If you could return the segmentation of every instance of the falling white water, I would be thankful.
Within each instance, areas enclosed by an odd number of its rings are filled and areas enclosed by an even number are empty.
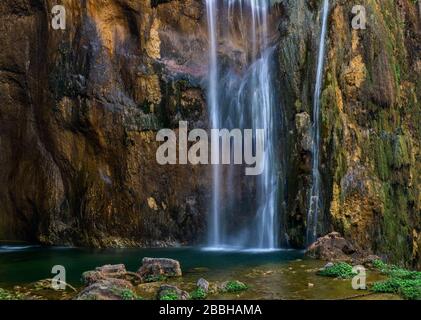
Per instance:
[[[219,114],[219,109],[217,88],[218,74],[217,49],[217,39],[216,16],[216,0],[206,0],[207,12],[208,30],[210,42],[209,49],[209,69],[208,92],[208,100],[210,115],[211,127],[217,129],[220,127]],[[218,246],[220,243],[220,221],[219,217],[220,175],[219,165],[213,165],[212,168],[213,173],[212,176],[213,179],[212,194],[211,217],[209,227],[209,240],[211,246]],[[212,159],[212,163],[218,163],[217,159]]]
[[[226,210],[230,210],[229,200],[221,201],[221,193],[240,188],[241,184],[235,177],[235,168],[230,168],[227,173],[217,165],[213,165],[213,185],[208,244],[214,248],[252,248],[268,250],[278,248],[278,197],[279,189],[278,185],[280,166],[277,149],[278,137],[278,127],[282,122],[279,116],[279,107],[276,103],[273,69],[276,58],[274,48],[270,47],[268,29],[268,12],[270,8],[268,0],[225,0],[218,2],[214,0],[206,0],[209,37],[209,57],[208,100],[211,124],[212,128],[248,128],[265,130],[265,143],[264,172],[253,182],[255,186],[254,194],[249,196],[254,200],[252,217],[245,225],[236,230],[226,227],[233,224],[229,220]],[[218,58],[218,43],[225,40],[230,41],[236,37],[231,33],[236,31],[240,33],[240,38],[244,40],[248,57],[248,63],[241,73],[234,70],[235,66],[225,66],[222,71]],[[231,209],[243,205],[240,203],[231,203]]]
[[[322,24],[319,45],[316,80],[315,88],[314,92],[313,111],[312,142],[312,184],[307,217],[307,245],[315,241],[317,236],[317,228],[319,211],[321,210],[321,178],[319,169],[320,161],[320,106],[321,90],[323,79],[325,52],[325,46],[329,8],[329,0],[324,0],[322,15]]]

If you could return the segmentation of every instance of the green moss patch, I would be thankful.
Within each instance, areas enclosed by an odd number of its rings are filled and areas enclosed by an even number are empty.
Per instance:
[[[206,299],[207,295],[205,291],[201,288],[198,288],[192,292],[191,295],[190,294],[192,300],[202,300]]]
[[[321,276],[337,278],[348,279],[353,277],[357,275],[357,273],[353,272],[352,267],[350,264],[343,262],[339,262],[341,263],[335,263],[333,266],[320,270],[317,274]]]
[[[4,289],[0,288],[0,300],[22,300],[23,298],[23,296],[21,294],[13,293]]]
[[[179,299],[177,294],[175,292],[169,291],[167,292],[163,295],[160,297],[160,300],[166,301],[170,301],[177,300]]]
[[[228,281],[224,287],[223,291],[225,292],[234,293],[244,291],[248,289],[248,286],[245,284],[239,281]]]
[[[391,293],[400,294],[404,298],[410,300],[421,300],[421,272],[407,270],[393,265],[389,265],[379,260],[375,260],[373,264],[374,267],[382,273],[389,276],[389,279],[379,282],[374,283],[370,289],[371,291],[381,293]]]
[[[121,292],[121,296],[123,300],[143,300],[143,298],[139,296],[131,290],[130,289],[126,289]]]

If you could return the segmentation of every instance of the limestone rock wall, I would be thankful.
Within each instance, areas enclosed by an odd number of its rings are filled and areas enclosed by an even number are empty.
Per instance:
[[[67,31],[51,30],[51,7],[57,2],[48,0],[3,0],[0,4],[0,200],[0,239],[16,239],[36,241],[48,244],[67,244],[96,246],[155,245],[198,242],[205,236],[206,210],[211,182],[208,168],[187,166],[161,167],[155,161],[155,132],[162,127],[176,128],[179,120],[188,120],[192,126],[206,128],[208,123],[203,79],[206,73],[208,41],[203,0],[160,1],[140,0],[62,0],[68,12]],[[367,9],[367,30],[352,30],[351,1],[332,0],[322,103],[322,166],[324,210],[319,222],[320,234],[335,230],[342,233],[358,247],[386,255],[393,261],[421,266],[421,153],[421,15],[418,2],[411,0],[362,0],[358,2]],[[288,213],[284,221],[291,246],[303,246],[311,171],[311,142],[309,134],[319,34],[321,0],[276,0],[280,14],[278,26],[279,90],[287,122],[287,163],[286,196],[282,201]]]
[[[421,25],[420,14],[416,1],[368,0],[358,2],[367,10],[367,30],[354,30],[351,26],[353,2],[336,0],[331,2],[331,10],[329,20],[329,35],[322,100],[322,165],[324,212],[319,221],[321,234],[334,230],[342,233],[357,246],[384,255],[395,262],[406,263],[420,266],[421,194],[420,129],[421,117]],[[280,42],[280,54],[281,76],[285,79],[282,89],[289,114],[290,134],[290,166],[288,203],[289,207],[288,227],[292,243],[302,244],[308,193],[310,182],[311,154],[308,142],[310,129],[315,66],[318,44],[320,1],[282,1],[287,8],[288,21],[282,24],[283,37]]]
[[[52,30],[50,11],[56,1],[5,0],[0,3],[0,40],[2,49],[0,53],[0,201],[0,239],[38,241],[48,244],[66,244],[100,246],[145,245],[164,245],[197,241],[203,233],[206,212],[202,210],[207,192],[207,172],[201,167],[178,166],[170,170],[157,164],[155,157],[156,148],[155,135],[159,127],[174,128],[178,126],[178,118],[190,120],[195,127],[204,127],[208,120],[203,94],[198,82],[203,69],[207,40],[203,37],[202,8],[199,1],[174,1],[157,5],[156,1],[142,0],[63,0],[67,15],[67,30]]]

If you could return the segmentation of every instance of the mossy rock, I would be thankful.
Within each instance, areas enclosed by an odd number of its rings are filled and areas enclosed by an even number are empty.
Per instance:
[[[238,281],[239,280],[236,280],[232,281],[224,282],[221,287],[221,291],[224,292],[231,293],[235,293],[244,291],[248,289],[248,286],[242,282]]]

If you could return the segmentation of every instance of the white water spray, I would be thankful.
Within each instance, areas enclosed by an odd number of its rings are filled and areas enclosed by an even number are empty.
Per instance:
[[[209,65],[208,100],[210,115],[211,127],[218,130],[220,126],[219,119],[218,86],[217,82],[218,78],[217,44],[216,8],[216,0],[206,0],[207,10],[207,15],[209,39]],[[211,215],[209,230],[209,241],[212,246],[218,246],[221,240],[220,237],[219,201],[220,189],[219,191],[220,181],[220,174],[219,165],[213,165],[212,168],[212,179],[213,177]],[[212,163],[218,163],[220,159],[212,159]]]
[[[319,45],[316,80],[315,88],[314,92],[313,111],[312,142],[312,184],[308,210],[307,219],[307,234],[306,239],[308,245],[316,240],[317,234],[318,216],[322,206],[321,203],[321,178],[319,169],[320,161],[320,102],[323,77],[325,53],[325,42],[327,30],[327,25],[329,10],[329,0],[324,0],[323,5],[322,20],[322,24]]]
[[[209,232],[208,243],[211,247],[218,248],[236,247],[241,248],[274,249],[278,247],[278,197],[279,163],[277,146],[278,136],[278,127],[281,123],[279,115],[279,106],[275,103],[273,65],[276,60],[275,50],[269,46],[268,17],[268,12],[270,5],[268,0],[225,0],[218,2],[214,0],[206,0],[209,37],[209,54],[208,101],[211,124],[212,128],[248,128],[265,130],[265,143],[264,172],[255,182],[255,195],[249,195],[255,199],[254,218],[250,220],[242,230],[228,231],[226,226],[233,222],[227,221],[223,207],[229,207],[228,203],[221,204],[221,193],[240,188],[240,182],[234,181],[235,169],[231,169],[223,173],[220,166],[213,166],[213,185],[211,209],[209,223]],[[230,41],[236,37],[231,32],[238,32],[242,41],[246,42],[246,49],[248,56],[249,66],[240,74],[234,70],[235,66],[227,66],[222,72],[218,60],[218,44],[220,40]],[[224,21],[216,20],[217,16]],[[232,204],[237,207],[242,204]],[[217,26],[221,26],[219,33]]]

